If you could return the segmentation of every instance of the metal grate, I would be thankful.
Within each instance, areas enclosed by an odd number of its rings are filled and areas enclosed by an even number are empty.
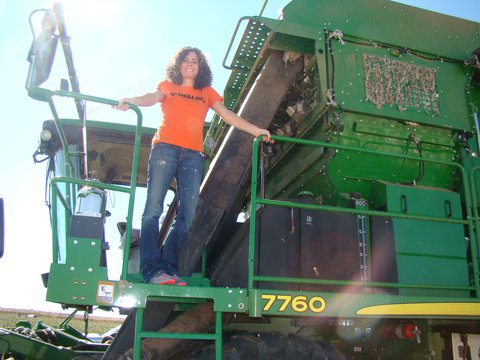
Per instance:
[[[224,96],[225,105],[230,109],[232,109],[237,99],[239,94],[245,83],[251,70],[270,31],[263,23],[257,20],[251,19],[248,23],[231,64],[232,73],[226,86]]]

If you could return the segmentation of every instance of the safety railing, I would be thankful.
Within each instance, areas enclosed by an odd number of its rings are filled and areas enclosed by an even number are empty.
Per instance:
[[[470,173],[470,182],[472,190],[472,201],[471,218],[474,223],[474,227],[475,231],[476,239],[475,243],[476,247],[476,254],[480,254],[479,242],[480,242],[479,238],[480,234],[480,219],[478,197],[480,193],[478,189],[478,185],[479,183],[476,179],[476,174],[480,172],[480,167],[473,167]]]
[[[438,164],[455,168],[459,172],[464,195],[465,206],[468,213],[464,218],[442,218],[433,216],[417,215],[398,212],[339,207],[327,205],[298,203],[291,201],[268,199],[258,197],[259,177],[259,146],[262,138],[258,138],[254,141],[253,148],[251,191],[251,197],[248,264],[248,289],[253,290],[256,282],[287,283],[310,285],[348,285],[372,288],[405,288],[428,289],[457,290],[466,290],[475,292],[476,298],[480,296],[479,282],[478,245],[475,229],[478,229],[478,216],[472,216],[472,194],[470,189],[469,178],[463,166],[459,163],[402,154],[389,153],[331,143],[289,137],[271,136],[275,142],[284,142],[317,147],[332,148],[338,151],[347,151],[391,157]],[[472,270],[470,286],[445,286],[414,284],[404,284],[392,282],[372,282],[319,279],[293,278],[269,276],[260,276],[255,273],[255,241],[257,216],[256,211],[259,205],[265,205],[349,214],[372,216],[380,216],[421,221],[439,222],[465,225],[468,229],[468,233],[471,240],[471,254]],[[476,228],[472,219],[476,219]],[[262,184],[264,179],[259,179]]]
[[[158,339],[175,339],[196,340],[213,341],[215,344],[215,359],[222,360],[222,312],[215,312],[215,324],[213,333],[201,333],[157,332],[143,330],[143,316],[144,312],[143,308],[137,308],[135,318],[136,323],[135,328],[134,348],[133,359],[136,360],[141,360],[141,343],[143,338]]]
[[[63,146],[66,165],[66,172],[67,176],[54,178],[50,181],[52,192],[52,219],[58,219],[57,212],[58,200],[61,203],[70,216],[71,216],[75,207],[76,188],[87,185],[98,189],[116,191],[128,194],[127,226],[125,233],[125,245],[122,266],[121,279],[126,280],[128,269],[128,263],[132,230],[132,223],[135,199],[142,130],[142,114],[139,108],[135,105],[129,104],[129,108],[135,112],[137,117],[135,131],[135,139],[133,147],[133,154],[130,185],[126,186],[107,184],[101,182],[76,178],[69,150],[68,142],[53,100],[55,96],[65,97],[114,106],[118,106],[118,101],[84,94],[60,90],[56,91],[52,91],[41,88],[28,89],[32,92],[38,92],[49,104],[59,136]],[[52,249],[54,262],[57,261],[58,248],[59,244],[58,228],[52,223],[52,236],[53,244]],[[66,193],[64,197],[58,185],[62,183],[66,184]],[[88,136],[86,131],[83,136]]]

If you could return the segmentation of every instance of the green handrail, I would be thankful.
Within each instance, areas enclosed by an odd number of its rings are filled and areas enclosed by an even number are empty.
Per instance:
[[[287,277],[267,276],[258,276],[254,276],[254,281],[264,282],[287,283],[309,285],[336,285],[369,288],[391,288],[400,289],[398,288],[407,289],[427,289],[431,290],[435,289],[452,290],[464,290],[473,291],[477,289],[473,286],[441,286],[433,285],[411,284],[404,284],[388,282],[367,282],[363,281],[341,280],[315,279],[311,279]]]
[[[393,212],[346,208],[322,205],[297,203],[288,201],[262,199],[257,197],[259,154],[258,150],[262,137],[258,137],[253,144],[251,191],[251,203],[249,237],[248,266],[248,289],[253,290],[255,281],[283,282],[292,282],[304,284],[318,284],[343,285],[347,284],[371,287],[385,286],[385,283],[358,283],[351,281],[285,278],[262,276],[256,276],[254,272],[255,266],[255,244],[256,214],[257,204],[301,208],[353,214],[361,214],[375,216],[388,216],[398,218],[405,218],[417,220],[442,222],[467,225],[470,238],[475,240],[471,213],[464,219],[454,219],[415,215]],[[382,152],[373,150],[311,140],[287,137],[271,136],[274,141],[292,143],[311,146],[334,148],[334,149],[358,152],[433,163],[456,167],[460,173],[465,196],[465,205],[470,212],[472,199],[469,181],[465,170],[462,165],[454,162],[434,159],[428,159],[423,157]],[[476,240],[474,246],[471,246],[473,271],[473,284],[469,287],[462,287],[454,289],[474,290],[479,298],[479,275]],[[395,283],[390,283],[388,287],[416,287],[442,289],[453,289],[455,288],[441,286],[411,285]]]
[[[222,64],[223,67],[228,70],[233,70],[234,68],[230,65],[226,65],[226,62],[229,55],[235,39],[241,23],[246,20],[250,20],[254,17],[248,16],[244,16],[239,19],[237,23],[226,51]]]
[[[137,117],[135,132],[135,140],[134,144],[130,187],[125,187],[103,183],[95,181],[83,180],[72,177],[73,171],[73,167],[68,150],[68,143],[62,128],[53,100],[54,96],[68,97],[82,100],[114,106],[118,106],[118,101],[89,95],[61,90],[53,91],[36,87],[28,89],[31,92],[40,94],[46,98],[50,106],[59,135],[64,149],[66,161],[69,167],[67,175],[71,176],[55,178],[51,180],[52,192],[52,201],[55,201],[53,208],[54,216],[56,215],[56,199],[58,195],[57,186],[58,183],[64,183],[74,185],[89,185],[101,189],[124,192],[129,194],[129,201],[127,215],[127,225],[125,235],[125,240],[124,255],[122,265],[121,279],[126,280],[128,269],[128,261],[130,249],[130,242],[132,230],[132,223],[136,189],[141,140],[142,122],[142,114],[139,108],[132,104],[128,104],[130,109],[136,113]],[[67,202],[66,199],[59,198],[62,203],[70,212],[75,205],[75,194],[70,194],[70,188],[67,188],[67,198],[70,198],[70,206],[66,206]],[[56,227],[52,225],[52,236],[54,240],[53,248],[54,260],[58,249],[58,236]]]
[[[480,171],[480,167],[475,167],[471,169],[470,178],[470,182],[472,190],[472,200],[473,202],[472,207],[470,210],[470,215],[473,220],[475,224],[475,233],[474,231],[475,237],[470,239],[471,247],[474,247],[475,252],[474,255],[476,260],[480,252],[479,243],[480,221],[478,214],[478,199],[477,201],[478,194],[477,187],[475,179],[475,173]]]

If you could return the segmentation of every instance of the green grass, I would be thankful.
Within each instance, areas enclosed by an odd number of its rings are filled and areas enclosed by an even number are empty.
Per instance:
[[[60,314],[36,311],[32,310],[0,309],[0,328],[4,328],[8,329],[15,328],[17,323],[20,321],[28,321],[33,326],[40,321],[53,328],[58,328],[63,321],[67,318],[69,314]],[[93,333],[102,334],[116,326],[122,324],[124,318],[108,318],[89,315],[88,333],[93,334]],[[81,332],[85,332],[85,323],[83,317],[83,312],[79,312],[68,324]]]

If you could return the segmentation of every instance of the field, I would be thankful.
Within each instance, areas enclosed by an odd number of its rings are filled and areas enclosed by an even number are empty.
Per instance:
[[[53,328],[59,327],[60,324],[67,318],[69,314],[62,314],[36,311],[32,310],[4,309],[0,309],[0,328],[5,328],[7,329],[16,327],[17,322],[22,321],[28,321],[34,326],[37,322],[41,321],[45,324]],[[123,322],[123,317],[102,317],[89,315],[88,330],[89,334],[102,334]],[[85,332],[85,323],[83,317],[83,312],[79,312],[68,324],[81,332]]]

